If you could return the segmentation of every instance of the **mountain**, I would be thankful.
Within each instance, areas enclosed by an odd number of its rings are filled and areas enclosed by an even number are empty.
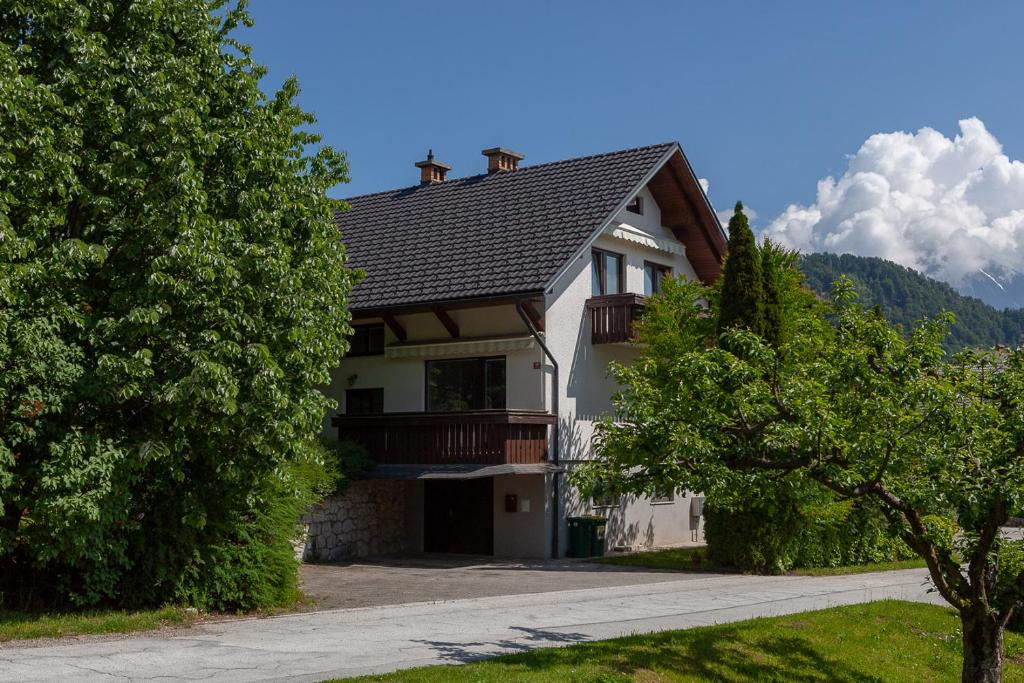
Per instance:
[[[961,293],[969,296],[976,297],[997,308],[1013,308],[1024,306],[1024,276],[1017,273],[993,273],[981,271],[966,279],[958,288]]]
[[[869,305],[880,305],[887,319],[909,330],[917,319],[933,316],[944,310],[953,312],[957,318],[946,345],[951,352],[966,347],[991,347],[998,344],[1015,345],[1024,342],[1024,308],[998,310],[977,298],[963,295],[947,284],[925,276],[909,268],[879,258],[817,253],[802,256],[798,264],[806,276],[808,287],[824,295],[840,275],[848,275],[857,282],[864,302]]]

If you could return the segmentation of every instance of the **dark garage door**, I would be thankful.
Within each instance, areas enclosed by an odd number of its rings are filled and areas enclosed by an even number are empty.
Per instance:
[[[493,555],[493,479],[488,477],[478,479],[460,480],[428,480],[424,482],[424,551],[432,552]]]

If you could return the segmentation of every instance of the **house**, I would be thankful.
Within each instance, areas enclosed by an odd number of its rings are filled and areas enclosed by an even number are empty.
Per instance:
[[[679,490],[641,498],[585,500],[566,482],[565,472],[590,456],[594,422],[610,412],[615,385],[606,373],[610,361],[629,362],[638,354],[632,343],[632,325],[665,276],[678,275],[710,282],[719,277],[727,239],[679,144],[669,143],[525,167],[522,154],[503,148],[485,149],[486,173],[448,180],[449,166],[429,155],[419,163],[419,185],[352,198],[337,219],[353,265],[366,273],[350,298],[354,330],[349,353],[335,373],[328,391],[340,408],[325,422],[325,434],[362,443],[377,464],[368,477],[315,509],[308,519],[307,557],[326,559],[397,552],[443,552],[541,558],[567,553],[567,516],[596,513],[609,517],[606,542],[609,548],[676,544],[701,538],[699,499]]]

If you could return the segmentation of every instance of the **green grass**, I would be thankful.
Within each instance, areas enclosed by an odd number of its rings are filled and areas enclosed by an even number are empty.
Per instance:
[[[413,683],[487,683],[563,681],[567,683],[656,683],[710,681],[825,681],[834,682],[913,681],[917,683],[959,680],[961,661],[958,618],[951,609],[907,602],[885,601],[773,618],[757,619],[737,623],[537,650],[459,666],[425,667],[348,681],[399,681]],[[1007,633],[1004,683],[1024,683],[1024,636]],[[442,651],[455,659],[459,652],[447,645]]]
[[[604,564],[641,567],[654,569],[684,571],[708,571],[725,572],[736,571],[730,567],[717,566],[707,558],[705,547],[691,547],[689,548],[674,548],[610,556],[588,560]],[[836,567],[810,568],[793,569],[790,573],[797,575],[816,576],[826,576],[917,568],[922,568],[926,566],[923,560],[917,558],[908,560]]]
[[[852,574],[920,568],[926,568],[925,560],[918,558],[905,560],[836,567],[804,568],[793,569],[790,573],[795,575],[816,576],[829,576],[845,574]]]
[[[635,566],[656,569],[698,571],[711,571],[715,568],[706,555],[706,549],[702,547],[690,547],[688,548],[672,548],[624,554],[619,554],[586,560],[604,564],[623,566]]]
[[[15,640],[76,635],[124,633],[156,629],[169,626],[190,626],[197,617],[178,607],[164,607],[158,609],[134,611],[105,611],[58,613],[29,613],[17,611],[0,610],[0,642]]]

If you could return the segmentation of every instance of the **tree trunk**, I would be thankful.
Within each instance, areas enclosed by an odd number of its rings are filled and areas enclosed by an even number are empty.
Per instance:
[[[996,618],[982,611],[966,610],[960,613],[963,632],[963,658],[962,683],[1001,683],[1002,677],[1004,628]]]

